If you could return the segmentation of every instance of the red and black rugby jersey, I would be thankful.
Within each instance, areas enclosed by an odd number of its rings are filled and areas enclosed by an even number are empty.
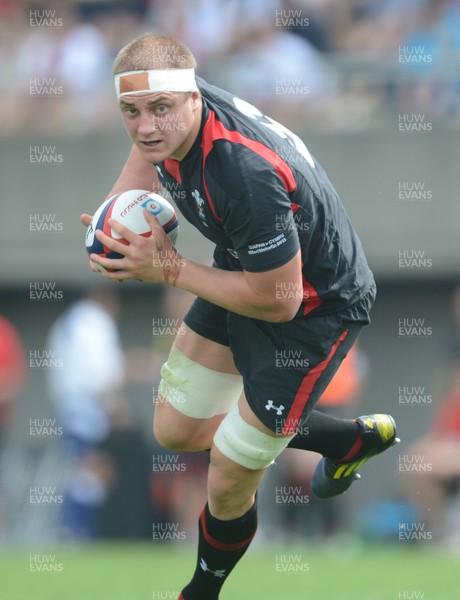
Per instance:
[[[361,245],[338,195],[325,172],[296,135],[248,103],[198,78],[197,83],[204,99],[201,128],[193,146],[182,161],[168,159],[156,165],[162,185],[168,190],[181,213],[207,238],[216,244],[218,252],[227,252],[234,258],[229,261],[233,268],[253,272],[262,272],[276,268],[288,262],[301,247],[304,300],[297,316],[335,312],[354,303],[372,287],[374,281]]]

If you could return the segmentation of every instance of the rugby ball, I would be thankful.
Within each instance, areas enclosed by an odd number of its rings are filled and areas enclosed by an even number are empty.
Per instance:
[[[151,230],[143,214],[144,208],[157,218],[171,242],[174,246],[178,236],[179,224],[175,210],[171,203],[159,194],[145,190],[134,189],[117,194],[103,202],[94,214],[86,233],[86,249],[89,254],[93,253],[112,259],[122,259],[123,255],[113,251],[102,244],[95,236],[95,232],[98,228],[111,238],[129,246],[128,241],[122,237],[108,225],[108,221],[111,217],[135,233],[148,238],[151,234]]]

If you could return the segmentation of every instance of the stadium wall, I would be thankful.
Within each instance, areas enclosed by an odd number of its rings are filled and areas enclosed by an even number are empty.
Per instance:
[[[457,162],[459,142],[459,132],[433,129],[428,137],[422,132],[401,132],[396,130],[327,136],[303,134],[303,138],[312,152],[324,166],[340,194],[364,245],[370,264],[377,276],[404,280],[422,278],[454,277],[458,273],[460,205],[458,198]],[[129,151],[129,140],[121,134],[70,139],[23,136],[10,140],[0,148],[0,191],[2,202],[0,269],[4,285],[39,279],[86,285],[93,277],[85,262],[84,232],[78,218],[81,212],[92,212],[108,193],[120,170]],[[209,259],[210,245],[182,220],[179,246],[189,257],[201,260]],[[429,266],[425,268],[400,268],[400,256],[412,258],[413,252]]]

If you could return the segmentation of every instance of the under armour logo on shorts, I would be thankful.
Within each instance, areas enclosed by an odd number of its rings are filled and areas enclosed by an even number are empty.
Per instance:
[[[282,404],[278,407],[274,405],[273,400],[268,400],[266,405],[265,407],[267,411],[271,410],[272,408],[277,411],[276,412],[278,416],[282,415],[282,413],[285,408]]]

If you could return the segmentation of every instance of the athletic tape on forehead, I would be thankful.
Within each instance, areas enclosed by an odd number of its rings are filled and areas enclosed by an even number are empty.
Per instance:
[[[188,69],[169,69],[142,71],[133,71],[123,72],[115,75],[115,85],[118,98],[125,95],[164,91],[181,92],[189,92],[198,90],[195,78],[195,71],[192,67]]]

